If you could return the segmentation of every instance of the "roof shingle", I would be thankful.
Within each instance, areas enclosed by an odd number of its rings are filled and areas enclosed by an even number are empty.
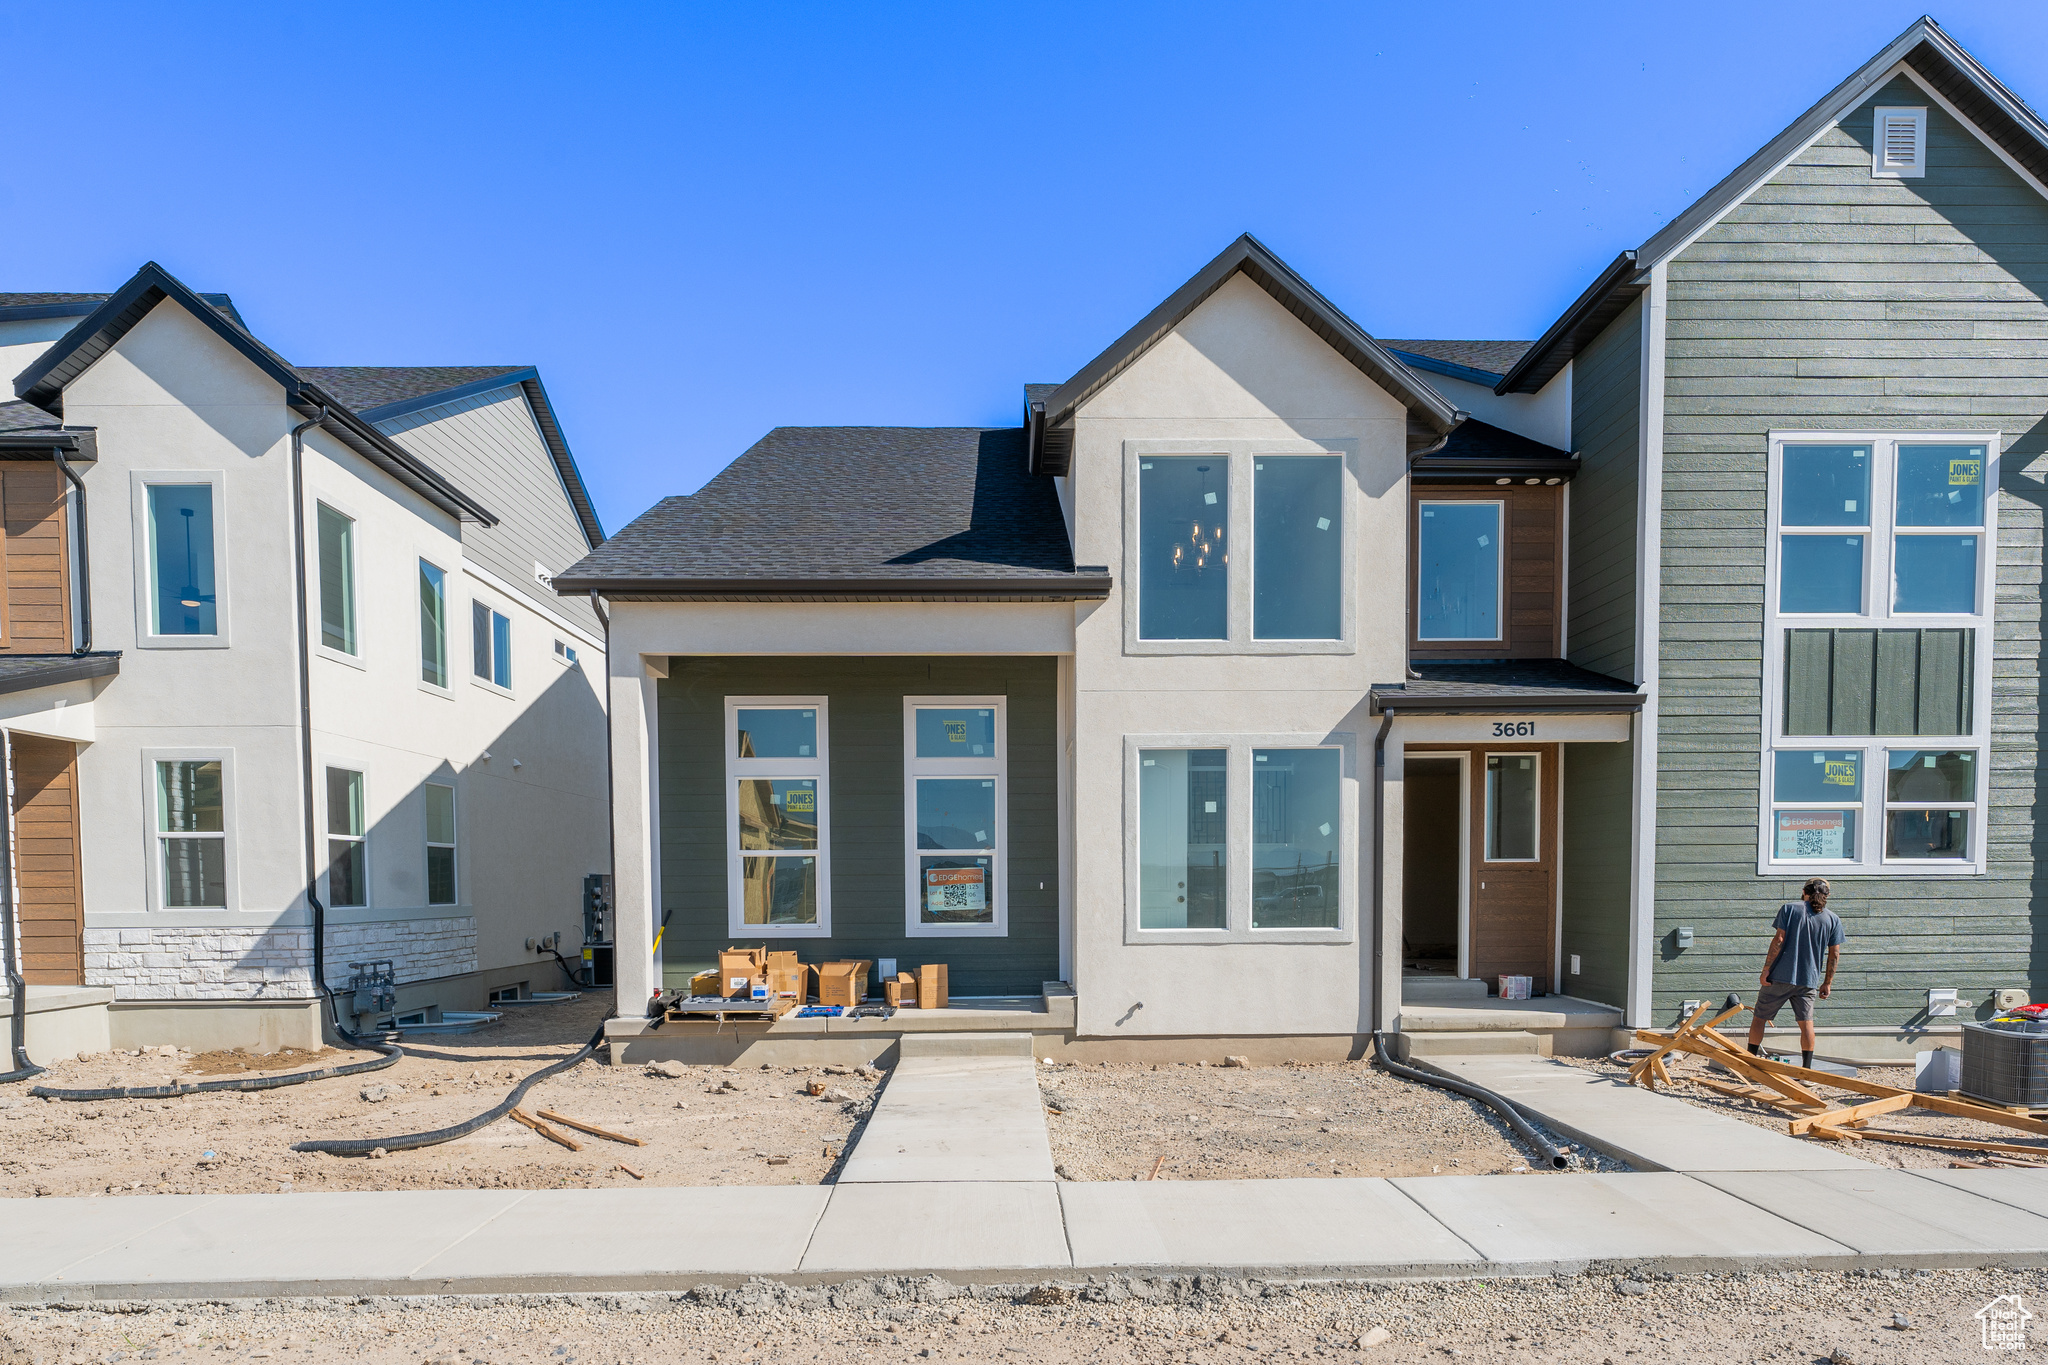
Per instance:
[[[483,366],[391,367],[363,366],[323,367],[297,366],[293,367],[359,414],[389,404],[436,394],[495,376],[522,373],[533,367],[516,365]]]
[[[1506,373],[1535,343],[1529,341],[1507,340],[1404,340],[1382,339],[1382,344],[1391,350],[1423,356],[1498,376]]]

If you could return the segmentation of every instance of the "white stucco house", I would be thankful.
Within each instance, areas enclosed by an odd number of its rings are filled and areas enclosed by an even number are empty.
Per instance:
[[[582,940],[583,878],[608,870],[603,624],[592,602],[557,596],[549,578],[602,543],[603,533],[535,369],[519,366],[318,368],[292,365],[255,338],[225,295],[199,295],[151,263],[111,294],[0,294],[0,365],[12,394],[0,407],[1,571],[0,722],[11,792],[4,888],[19,924],[27,1050],[33,1057],[107,1046],[317,1046],[325,1023],[314,963],[320,961],[344,1028],[422,1009],[480,1009],[493,997],[561,987],[562,967],[530,943],[559,933],[570,957]],[[393,1005],[358,1021],[352,962],[393,963]]]

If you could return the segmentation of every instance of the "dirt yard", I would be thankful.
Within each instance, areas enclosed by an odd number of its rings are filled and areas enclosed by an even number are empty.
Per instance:
[[[346,1361],[353,1365],[605,1365],[650,1362],[792,1365],[940,1361],[1208,1365],[1263,1359],[1387,1362],[1558,1362],[1562,1365],[1802,1365],[1829,1360],[1869,1365],[2032,1358],[2034,1351],[1986,1352],[1975,1313],[2000,1295],[2017,1294],[2034,1317],[2031,1346],[2043,1344],[2039,1307],[2048,1279],[2040,1272],[1889,1272],[1883,1277],[1814,1272],[1622,1278],[1607,1273],[1536,1279],[1391,1284],[1297,1284],[1204,1277],[962,1288],[934,1280],[884,1279],[805,1288],[760,1284],[681,1295],[538,1296],[491,1298],[344,1299],[0,1308],[0,1365],[83,1365],[87,1362]]]
[[[1147,1177],[1158,1163],[1158,1178],[1211,1179],[1397,1176],[1512,1172],[1529,1168],[1529,1154],[1491,1109],[1455,1094],[1399,1079],[1363,1061],[1277,1065],[1244,1069],[1186,1064],[1068,1064],[1039,1066],[1054,1158],[1065,1179],[1118,1180]],[[1586,1169],[1627,1170],[1626,1166],[1593,1152],[1580,1153]]]
[[[2017,1130],[1917,1109],[1907,1109],[1872,1118],[1868,1127],[1923,1136],[1960,1138],[1972,1141],[2016,1144],[2038,1149],[2041,1161],[2048,1162],[2048,1137],[2036,1137]],[[1981,1155],[1969,1151],[1866,1140],[1851,1144],[1852,1155],[1875,1165],[1904,1169],[1945,1168],[1960,1160],[1982,1160]],[[1668,1093],[1688,1103],[1786,1134],[1789,1114],[1766,1105],[1722,1095],[1702,1086],[1682,1083]],[[1858,1079],[1909,1090],[1914,1086],[1914,1075],[1911,1067],[1862,1067]],[[1707,1075],[1720,1080],[1734,1079],[1707,1070],[1705,1059],[1668,1053],[1665,1061],[1675,1080],[1683,1081],[1691,1075]],[[1560,1058],[1575,1065],[1625,1077],[1627,1066],[1600,1058]],[[1840,1098],[1844,1107],[1869,1097],[1816,1085],[1823,1098]],[[2034,1159],[2009,1153],[2021,1161]]]
[[[480,1033],[408,1039],[406,1058],[385,1070],[262,1092],[215,1092],[168,1099],[72,1102],[29,1098],[30,1083],[62,1088],[160,1085],[174,1075],[198,1080],[301,1070],[352,1059],[347,1053],[248,1055],[106,1054],[60,1064],[33,1082],[0,1087],[0,1197],[137,1193],[236,1193],[292,1190],[600,1187],[640,1183],[618,1167],[628,1164],[651,1185],[815,1184],[827,1179],[870,1104],[880,1078],[837,1068],[756,1069],[682,1068],[675,1078],[638,1066],[612,1068],[599,1055],[529,1091],[522,1108],[530,1114],[544,1107],[647,1142],[635,1147],[560,1128],[583,1148],[572,1153],[508,1118],[457,1141],[373,1160],[294,1153],[290,1145],[304,1139],[409,1133],[449,1126],[495,1106],[521,1077],[580,1049],[608,1011],[610,998],[594,995],[563,1004],[517,1007]],[[819,1098],[805,1092],[812,1081],[826,1090]]]

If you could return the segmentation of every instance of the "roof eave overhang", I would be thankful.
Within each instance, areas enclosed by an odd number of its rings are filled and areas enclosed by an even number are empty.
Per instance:
[[[1520,459],[1506,458],[1497,460],[1422,456],[1410,461],[1411,478],[1420,483],[1475,482],[1498,483],[1505,480],[1518,484],[1530,482],[1571,481],[1581,465],[1575,457],[1552,459]]]
[[[0,459],[11,460],[48,459],[53,450],[62,450],[71,458],[84,462],[94,461],[97,457],[96,432],[92,427],[55,430],[27,430],[0,432]]]
[[[1642,693],[1596,693],[1580,695],[1505,696],[1490,694],[1435,694],[1414,697],[1398,690],[1374,688],[1369,694],[1372,713],[1419,716],[1445,716],[1495,714],[1632,714],[1641,710],[1646,699]]]
[[[610,601],[807,601],[811,602],[956,601],[1054,602],[1104,600],[1113,584],[1109,576],[1076,576],[1054,579],[793,579],[556,577],[553,587],[560,596],[580,596],[595,592]]]
[[[69,656],[53,656],[50,665],[30,673],[0,676],[0,694],[12,694],[75,681],[118,674],[121,656],[118,650]]]
[[[1540,392],[1580,350],[1608,327],[1648,285],[1647,275],[1637,268],[1638,252],[1622,251],[1617,257],[1493,388],[1499,394]]]

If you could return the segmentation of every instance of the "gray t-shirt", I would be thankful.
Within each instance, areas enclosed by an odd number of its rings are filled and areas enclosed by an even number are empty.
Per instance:
[[[1769,973],[1771,982],[1811,988],[1818,987],[1824,979],[1827,948],[1844,944],[1845,936],[1841,920],[1832,910],[1813,910],[1808,902],[1802,900],[1782,905],[1774,922],[1774,929],[1785,932],[1785,942]]]

